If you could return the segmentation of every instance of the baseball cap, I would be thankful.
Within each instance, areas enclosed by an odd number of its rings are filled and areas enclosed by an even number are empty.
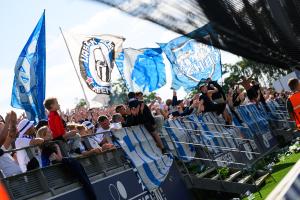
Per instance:
[[[86,126],[89,130],[90,129],[94,128],[94,125],[89,121],[85,121],[81,123],[83,124],[82,125]]]
[[[206,80],[207,79],[201,79],[199,83],[198,84],[198,89],[201,89],[202,87],[207,85]]]
[[[32,121],[27,120],[29,119],[24,119],[20,121],[17,127],[19,133],[19,137],[23,137],[23,136],[26,132],[28,130],[34,125],[34,122]]]

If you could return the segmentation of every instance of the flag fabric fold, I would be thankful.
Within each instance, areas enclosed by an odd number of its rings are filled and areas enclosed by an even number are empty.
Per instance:
[[[221,76],[221,58],[220,51],[212,46],[201,43],[189,37],[185,36],[181,36],[172,40],[168,43],[160,43],[158,44],[162,49],[166,55],[171,64],[172,78],[172,88],[177,90],[182,86],[186,91],[190,91],[198,84],[201,79],[205,79],[209,77],[214,80],[218,80]],[[193,33],[202,34],[203,40],[209,40],[211,32],[208,29],[209,26],[205,26],[194,31],[189,34],[195,34]]]
[[[28,119],[36,122],[41,119],[46,119],[43,103],[45,97],[46,75],[46,51],[45,28],[45,12],[44,12],[30,36],[19,56],[14,70],[15,74],[12,89],[11,106],[15,108],[24,109],[26,113]]]
[[[159,48],[147,48],[141,49],[125,48],[119,55],[119,56],[116,60],[116,64],[123,79],[128,89],[135,92],[139,91],[146,92],[151,92],[156,90],[160,88],[166,84],[166,77],[165,66],[162,54],[162,50]]]

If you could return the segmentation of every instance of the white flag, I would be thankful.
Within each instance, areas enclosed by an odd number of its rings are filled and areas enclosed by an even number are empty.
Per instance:
[[[115,59],[122,50],[122,43],[126,40],[122,37],[111,35],[80,35],[74,34],[64,33],[67,43],[69,47],[70,53],[73,59],[78,72],[81,78],[85,85],[91,89],[94,93],[99,94],[104,94],[108,95],[111,94],[111,75],[115,64],[114,63]]]

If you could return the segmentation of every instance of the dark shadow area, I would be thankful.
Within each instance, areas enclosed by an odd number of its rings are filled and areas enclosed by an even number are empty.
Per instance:
[[[273,173],[275,173],[279,171],[294,165],[295,163],[296,162],[292,162],[288,163],[280,164],[274,166],[272,174]]]

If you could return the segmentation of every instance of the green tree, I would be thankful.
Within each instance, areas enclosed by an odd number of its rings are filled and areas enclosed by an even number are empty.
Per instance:
[[[110,96],[110,104],[113,105],[122,104],[126,102],[127,100],[128,89],[127,88],[122,78],[118,78],[116,82],[112,83],[112,94]]]
[[[85,99],[80,99],[76,106],[76,108],[78,108],[83,107],[87,105],[87,101],[86,103]]]
[[[283,76],[291,72],[291,70],[287,70],[276,67],[271,65],[259,63],[247,59],[243,59],[243,60],[236,63],[232,65],[228,64],[224,64],[223,67],[224,73],[223,71],[224,76],[225,74],[229,75],[224,81],[224,90],[226,91],[231,87],[233,87],[236,83],[240,81],[240,77],[243,75],[248,76],[253,75],[253,79],[257,80],[258,81],[267,85],[271,85],[273,81],[274,81]]]
[[[147,104],[156,99],[156,93],[154,92],[149,93],[151,94],[145,95],[144,96],[144,102],[147,103]]]

